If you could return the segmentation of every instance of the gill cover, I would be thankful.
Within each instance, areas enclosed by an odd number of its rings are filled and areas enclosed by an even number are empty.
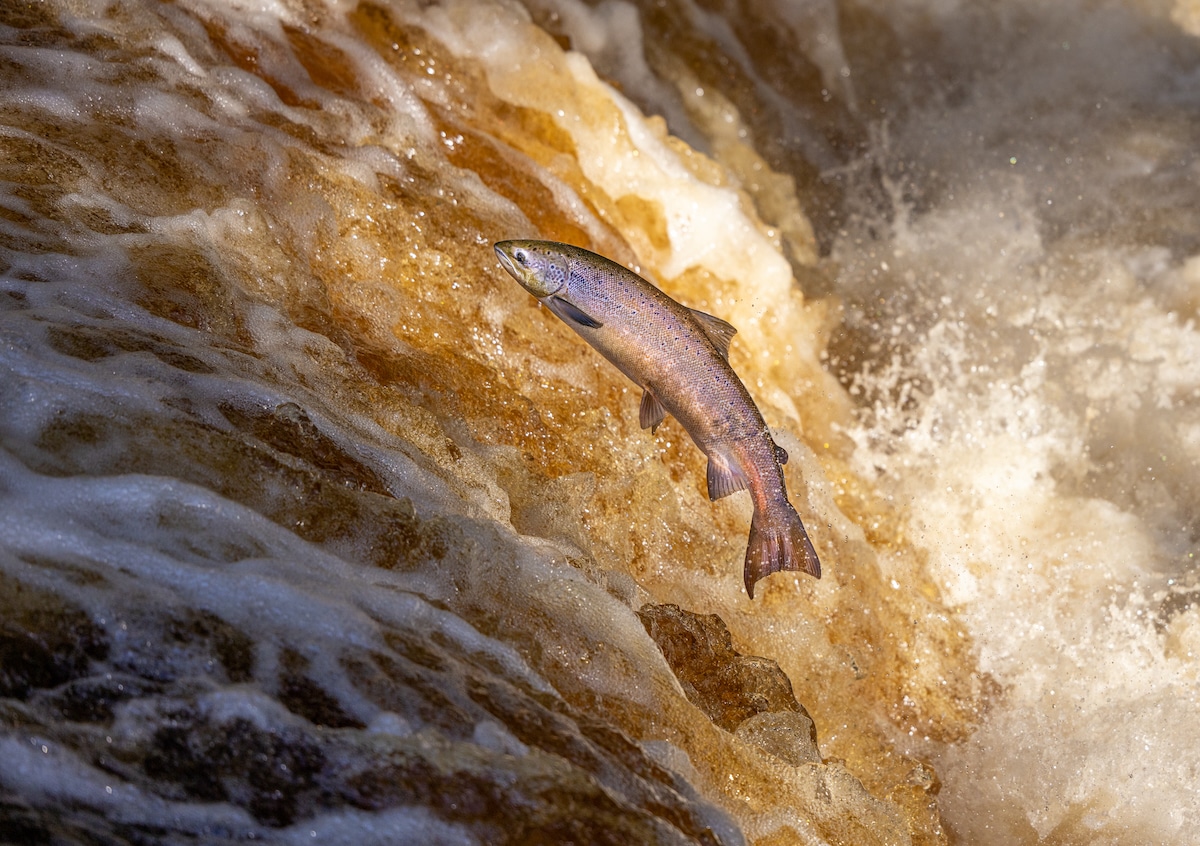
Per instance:
[[[565,288],[570,269],[568,260],[565,256],[547,249],[541,242],[526,240],[510,240],[496,243],[494,249],[503,266],[526,290],[540,300],[557,294]]]

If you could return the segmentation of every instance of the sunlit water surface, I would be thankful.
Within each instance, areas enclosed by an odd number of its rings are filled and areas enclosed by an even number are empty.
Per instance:
[[[1200,616],[1195,558],[1200,524],[1200,8],[1170,3],[851,3],[307,2],[63,2],[5,3],[0,18],[0,828],[9,842],[1192,843],[1200,820]],[[739,573],[751,508],[744,495],[709,503],[702,457],[675,423],[642,433],[634,389],[503,274],[489,245],[505,237],[547,237],[597,249],[648,274],[674,296],[737,325],[731,359],[790,455],[787,484],[825,565],[822,581],[777,575],[749,602]]]

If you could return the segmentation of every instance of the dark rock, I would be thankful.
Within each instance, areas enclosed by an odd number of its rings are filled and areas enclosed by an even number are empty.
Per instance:
[[[169,341],[147,333],[124,327],[105,328],[83,325],[62,326],[53,325],[46,328],[46,339],[57,352],[89,362],[99,360],[124,353],[150,353],[169,366],[189,373],[208,374],[215,372],[212,367]]]
[[[24,699],[35,689],[52,688],[88,674],[89,661],[102,659],[107,654],[108,646],[103,630],[83,611],[70,605],[61,597],[0,574],[0,695]]]
[[[203,801],[227,801],[247,809],[258,821],[271,826],[284,826],[309,815],[317,777],[325,763],[325,756],[318,741],[295,727],[259,728],[248,720],[239,718],[220,724],[213,724],[185,709],[171,715],[156,731],[143,764],[145,773],[159,784],[160,793],[162,783],[174,784],[186,797]]]
[[[123,702],[157,692],[161,689],[158,684],[130,675],[107,673],[101,676],[92,676],[74,680],[63,686],[47,699],[48,704],[56,709],[63,719],[74,722],[93,723],[109,723],[113,718],[115,708]]]
[[[44,821],[40,819],[41,815],[18,797],[0,795],[0,842],[7,846],[33,846],[52,842],[51,835]]]
[[[650,636],[659,646],[690,701],[706,713],[714,723],[731,732],[746,720],[758,714],[769,712],[797,712],[809,715],[795,698],[790,681],[775,661],[764,658],[743,655],[734,651],[729,630],[718,615],[695,615],[676,606],[646,604],[637,612]]]
[[[272,409],[239,406],[229,402],[222,402],[220,408],[225,417],[240,430],[251,434],[278,452],[299,459],[340,483],[349,487],[386,496],[390,494],[383,480],[369,467],[359,459],[351,455],[317,426],[300,406],[291,402],[283,403]]]
[[[206,678],[216,682],[245,683],[253,678],[254,645],[250,637],[227,621],[207,611],[176,607],[152,612],[141,610],[123,616],[126,629],[124,636],[114,642],[112,665],[122,672],[136,675],[149,682],[167,683],[186,678]]]
[[[335,698],[307,675],[308,660],[295,651],[288,648],[281,656],[282,671],[278,683],[278,699],[287,709],[316,725],[334,728],[364,728],[365,724],[348,713]]]

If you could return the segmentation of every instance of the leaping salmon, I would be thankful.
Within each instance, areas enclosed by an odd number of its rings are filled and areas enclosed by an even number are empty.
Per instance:
[[[801,571],[820,579],[820,563],[798,515],[788,500],[781,465],[787,461],[787,453],[774,442],[759,410],[728,362],[728,348],[736,329],[717,317],[685,307],[630,270],[602,256],[574,246],[539,240],[508,240],[494,245],[501,264],[521,285],[643,390],[640,408],[640,427],[655,430],[668,413],[677,419],[708,459],[707,484],[711,501],[744,489],[750,492],[754,507],[744,568],[745,588],[752,599],[756,582],[776,571]]]

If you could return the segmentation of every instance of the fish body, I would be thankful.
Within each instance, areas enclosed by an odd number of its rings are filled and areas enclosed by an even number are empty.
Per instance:
[[[728,346],[736,330],[721,319],[685,307],[633,272],[604,257],[581,248],[549,241],[517,240],[498,242],[494,248],[504,268],[524,287],[643,390],[640,412],[641,427],[655,429],[668,413],[677,420],[708,459],[707,482],[710,499],[715,500],[744,489],[750,492],[754,508],[743,574],[748,595],[753,599],[755,582],[774,572],[802,570],[819,579],[821,566],[800,519],[787,497],[781,466],[788,454],[774,443],[760,412],[728,361]]]

